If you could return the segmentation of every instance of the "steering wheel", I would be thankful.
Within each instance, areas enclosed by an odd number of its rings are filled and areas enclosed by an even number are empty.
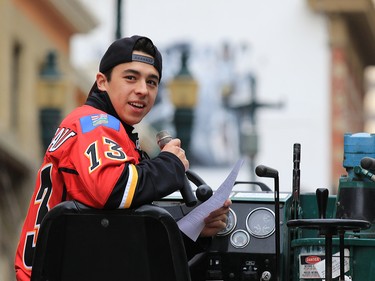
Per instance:
[[[190,170],[187,170],[186,173],[187,178],[193,183],[197,186],[196,193],[196,197],[199,201],[203,202],[210,198],[212,196],[213,192],[211,187],[207,185],[203,179],[196,173]]]
[[[184,203],[189,207],[194,207],[197,203],[197,199],[202,202],[207,200],[212,194],[212,189],[204,182],[202,178],[198,176],[195,172],[189,170],[187,171],[186,172],[186,176],[184,180],[184,185],[180,190],[180,192],[183,198]],[[196,192],[196,196],[195,197],[191,186],[189,180],[197,186]]]
[[[165,198],[154,202],[154,204],[159,206],[165,209],[174,217],[176,221],[180,219],[187,214],[198,205],[211,197],[213,193],[212,189],[206,183],[198,174],[190,170],[186,171],[185,183],[184,186],[180,191],[182,197],[182,201],[180,198],[175,199],[173,198]],[[193,183],[196,187],[195,195],[191,185]]]

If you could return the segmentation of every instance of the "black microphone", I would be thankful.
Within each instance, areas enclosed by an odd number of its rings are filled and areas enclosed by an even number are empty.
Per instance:
[[[265,177],[274,178],[278,177],[278,171],[274,169],[263,165],[258,165],[260,166],[257,166],[255,171],[257,176],[261,177]]]
[[[189,207],[196,205],[197,201],[197,200],[193,193],[191,186],[187,177],[185,175],[184,180],[184,185],[180,190],[180,192],[184,200],[185,204]],[[162,151],[162,149],[163,149],[166,144],[172,140],[172,138],[168,131],[164,130],[158,132],[156,136],[157,143]]]
[[[373,158],[367,157],[365,157],[361,159],[360,164],[363,169],[370,170],[375,170],[375,159]]]
[[[160,149],[162,150],[166,144],[170,142],[172,139],[172,138],[169,132],[165,130],[161,130],[163,131],[158,132],[156,136],[157,143]]]

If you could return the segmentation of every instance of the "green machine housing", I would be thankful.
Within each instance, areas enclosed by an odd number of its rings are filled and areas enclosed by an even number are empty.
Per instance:
[[[330,195],[328,199],[326,218],[357,219],[371,221],[372,228],[358,232],[346,232],[345,237],[345,275],[350,276],[352,281],[375,280],[375,231],[374,227],[375,217],[375,183],[371,178],[372,172],[362,168],[360,164],[362,159],[365,157],[375,158],[375,135],[366,133],[344,134],[344,152],[343,167],[346,169],[347,175],[342,175],[339,180],[339,186],[337,195]],[[299,230],[296,238],[291,241],[291,252],[293,256],[294,269],[293,280],[305,281],[323,280],[317,274],[317,272],[312,265],[316,262],[324,259],[324,238],[322,238],[317,230]],[[301,208],[301,218],[318,218],[318,212],[315,193],[309,194],[301,194],[300,200]],[[339,250],[339,238],[333,237],[333,257]],[[339,268],[333,266],[333,276],[338,274]],[[338,276],[333,279],[338,281]]]

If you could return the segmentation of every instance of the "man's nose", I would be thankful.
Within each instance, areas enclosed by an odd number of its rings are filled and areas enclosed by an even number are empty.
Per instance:
[[[137,94],[142,94],[144,95],[148,93],[148,89],[146,81],[142,80],[139,80],[139,82],[137,84],[136,90]]]

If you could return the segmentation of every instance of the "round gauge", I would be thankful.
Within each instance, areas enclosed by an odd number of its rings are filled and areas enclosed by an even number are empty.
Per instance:
[[[229,212],[227,216],[227,222],[226,227],[217,233],[218,236],[223,236],[227,235],[232,232],[235,227],[237,223],[237,218],[235,212],[231,209],[229,209]]]
[[[243,248],[247,246],[249,244],[250,240],[250,235],[244,230],[241,229],[234,231],[230,237],[230,241],[233,247],[238,248]]]
[[[266,238],[273,234],[275,230],[275,215],[273,211],[267,208],[262,207],[258,208],[257,208],[250,212],[246,219],[246,226],[251,235],[257,238]]]

